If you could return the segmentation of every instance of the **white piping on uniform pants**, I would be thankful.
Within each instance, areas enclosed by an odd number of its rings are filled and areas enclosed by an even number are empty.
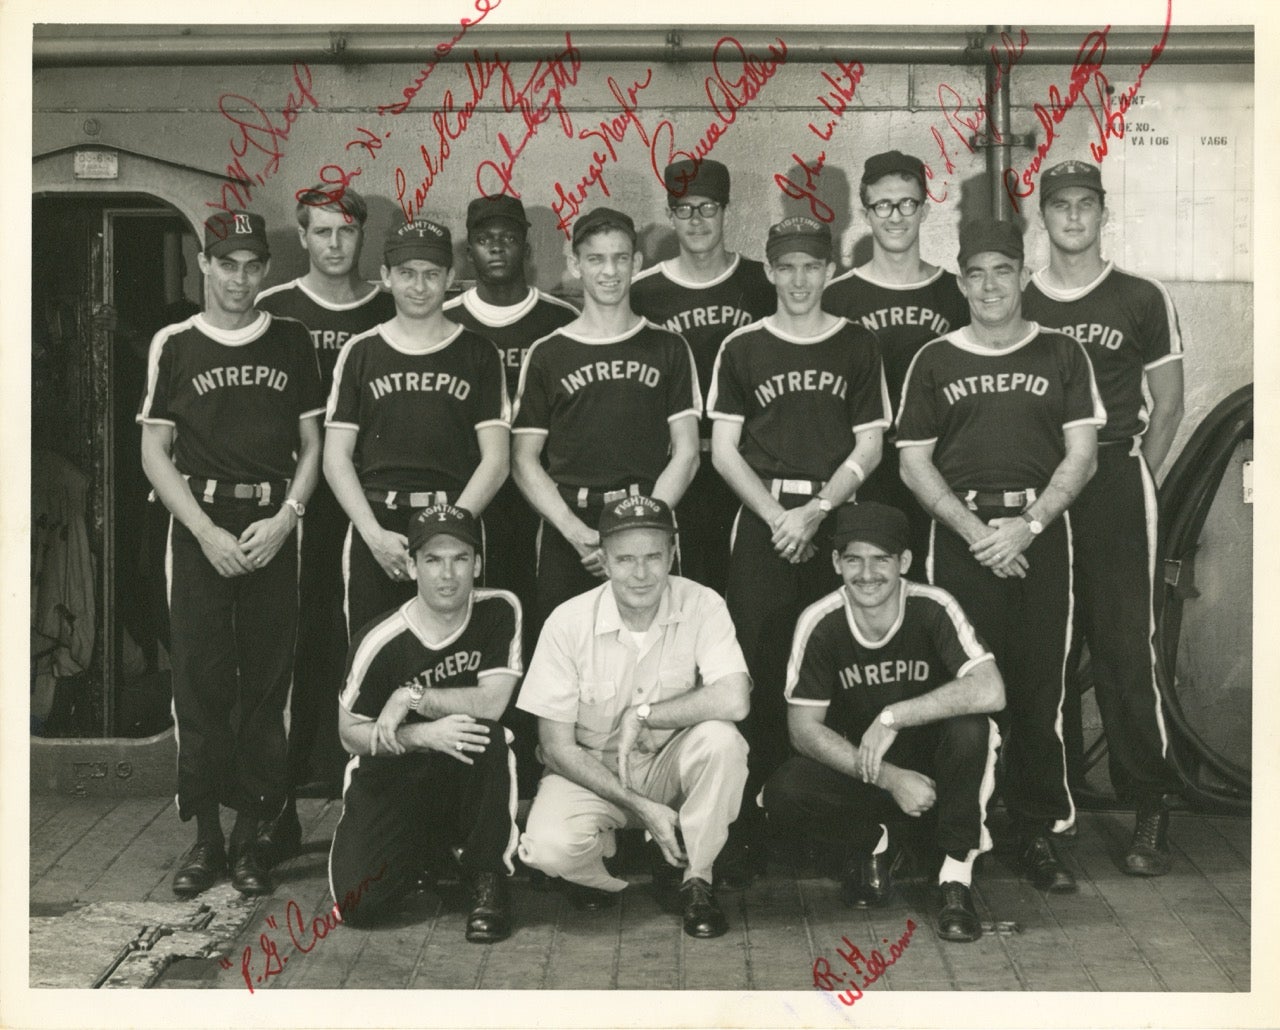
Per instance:
[[[174,519],[171,515],[167,534],[164,565],[166,584],[166,602],[167,608],[171,615],[171,603],[173,568],[173,561],[172,542]],[[180,735],[175,703],[171,690],[171,714],[173,721],[175,745],[175,784],[177,780],[177,772],[180,767],[179,759],[180,753]],[[176,809],[180,812],[179,795],[175,788],[174,800]]]
[[[1066,820],[1055,820],[1051,832],[1060,833],[1068,829],[1074,824],[1076,811],[1066,772],[1067,763],[1065,741],[1063,730],[1064,720],[1063,715],[1066,687],[1066,666],[1073,630],[1074,594],[1074,552],[1069,512],[1063,511],[1062,517],[1066,531],[1068,586],[1066,632],[1064,644],[1064,652],[1061,670],[1061,680],[1062,688],[1055,721],[1055,732],[1060,742],[1063,768],[1063,784],[1069,806],[1069,814]]]
[[[1131,453],[1139,463],[1143,494],[1148,557],[1148,584],[1150,591],[1148,595],[1148,646],[1151,662],[1151,687],[1154,698],[1154,712],[1161,739],[1161,756],[1167,758],[1168,753],[1168,739],[1163,713],[1163,704],[1156,677],[1156,656],[1154,646],[1155,625],[1154,614],[1154,579],[1157,559],[1158,505],[1154,480],[1141,449],[1141,436],[1135,436]]]
[[[344,620],[346,624],[348,639],[353,635],[350,623],[349,598],[350,574],[350,556],[352,541],[353,526],[349,523],[344,539],[342,558],[343,585],[344,587],[343,602]]]
[[[995,772],[998,750],[1002,742],[998,728],[994,720],[988,716],[989,735],[988,740],[988,755],[983,777],[981,782],[978,800],[980,820],[980,839],[978,848],[969,852],[966,859],[970,863],[980,854],[991,851],[994,845],[987,824],[988,805],[995,788]]]

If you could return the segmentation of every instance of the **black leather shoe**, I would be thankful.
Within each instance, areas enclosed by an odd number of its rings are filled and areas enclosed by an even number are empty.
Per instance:
[[[717,902],[712,885],[700,877],[693,877],[683,882],[679,891],[682,904],[682,919],[684,932],[693,938],[709,939],[721,936],[727,932],[727,921]]]
[[[1167,874],[1172,866],[1168,842],[1169,813],[1161,804],[1151,807],[1143,807],[1138,810],[1132,841],[1124,859],[1124,871],[1130,875],[1145,876],[1159,876]]]
[[[580,911],[598,911],[612,907],[616,903],[617,893],[578,884],[568,883],[567,888],[568,897],[574,908]]]
[[[257,853],[257,847],[250,845],[243,848],[231,857],[231,885],[244,896],[256,896],[268,894],[273,890],[269,874]]]
[[[844,865],[841,878],[841,896],[845,905],[860,908],[870,908],[880,906],[886,902],[892,889],[893,878],[892,871],[896,864],[887,850],[874,855],[856,854],[850,855]]]
[[[1021,861],[1025,871],[1035,886],[1042,891],[1057,893],[1070,893],[1078,890],[1074,876],[1061,861],[1052,843],[1046,835],[1041,834],[1024,841]]]
[[[199,894],[214,885],[226,873],[227,861],[223,841],[198,841],[184,857],[173,878],[172,889],[177,896],[186,898]]]
[[[467,919],[465,936],[467,941],[479,943],[494,943],[505,939],[510,935],[512,927],[512,915],[510,895],[505,877],[493,872],[483,872],[474,875],[472,882],[472,906]]]
[[[979,939],[982,933],[981,922],[973,905],[970,886],[950,880],[940,885],[941,902],[937,917],[937,934],[943,940],[961,942],[971,942]]]
[[[265,820],[259,825],[257,839],[257,850],[259,859],[263,865],[268,870],[298,854],[301,849],[302,831],[294,800],[290,798],[285,803],[280,813],[272,820]]]

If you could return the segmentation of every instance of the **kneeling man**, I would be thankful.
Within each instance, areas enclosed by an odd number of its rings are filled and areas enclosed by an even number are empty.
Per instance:
[[[936,924],[940,938],[972,942],[982,931],[970,894],[973,860],[992,847],[984,816],[993,787],[998,732],[986,714],[1004,708],[1004,685],[995,663],[955,600],[942,589],[903,580],[911,560],[908,519],[900,510],[873,502],[842,506],[835,519],[833,562],[845,585],[808,608],[797,623],[786,686],[790,740],[800,754],[789,759],[768,781],[763,800],[774,831],[809,834],[844,854],[844,901],[866,908],[886,901],[890,887],[890,839],[919,817],[944,857],[940,871],[941,903]]]
[[[419,511],[408,524],[407,540],[417,592],[411,600],[369,624],[352,642],[339,714],[339,738],[354,757],[348,768],[343,811],[332,844],[329,867],[331,892],[347,924],[366,925],[390,910],[413,889],[427,860],[453,852],[474,894],[465,932],[468,941],[486,943],[506,939],[512,928],[507,882],[516,843],[516,779],[509,738],[497,721],[507,705],[521,671],[521,611],[509,592],[472,587],[479,570],[480,535],[474,515],[450,504],[438,504]]]
[[[719,937],[728,928],[712,887],[712,867],[737,813],[747,774],[747,746],[734,724],[748,715],[750,682],[728,611],[719,594],[693,581],[669,575],[674,553],[674,518],[666,502],[637,495],[606,506],[598,524],[607,582],[558,606],[546,623],[516,704],[537,717],[545,770],[519,846],[525,864],[575,885],[580,907],[597,907],[629,884],[607,872],[602,861],[613,854],[615,829],[643,826],[656,842],[668,864],[684,869],[680,895],[684,931],[692,937]]]

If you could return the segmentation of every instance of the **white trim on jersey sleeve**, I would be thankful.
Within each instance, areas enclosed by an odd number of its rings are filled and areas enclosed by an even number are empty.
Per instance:
[[[726,345],[737,336],[742,335],[760,326],[763,318],[733,331],[725,337],[717,351],[717,355],[713,364],[712,380],[708,390],[706,405],[706,415],[713,419],[719,419],[741,423],[745,423],[745,415],[740,415],[717,412],[715,406],[718,396],[718,385],[721,362],[725,352]]]
[[[305,411],[299,415],[299,421],[309,418],[318,417],[326,413],[326,407],[323,406]]]
[[[987,661],[995,661],[994,655],[989,652],[987,652],[965,662],[956,673],[956,678],[964,676],[975,667]]]
[[[1182,361],[1185,354],[1181,351],[1174,353],[1173,352],[1143,366],[1144,371],[1150,370],[1156,368],[1173,361]]]
[[[194,316],[185,320],[162,328],[154,335],[148,351],[146,384],[142,406],[135,418],[135,423],[144,424],[177,426],[173,420],[159,418],[149,415],[158,379],[158,369],[161,353],[168,340],[178,333],[194,326]]]
[[[476,423],[473,428],[477,430],[488,427],[498,426],[510,429],[510,424],[509,420],[502,418],[496,419],[489,419]]]
[[[513,427],[511,431],[513,435],[536,435],[549,436],[549,429],[533,427]]]
[[[934,438],[915,440],[904,440],[898,439],[894,441],[894,446],[900,449],[908,447],[925,446],[935,445],[938,441],[938,437],[932,437]]]
[[[339,698],[344,709],[350,714],[355,714],[350,710],[358,700],[362,683],[373,662],[388,642],[400,634],[407,627],[413,629],[403,615],[403,606],[390,613],[364,635],[353,658],[351,668]]]
[[[355,423],[333,421],[333,416],[336,408],[340,385],[345,366],[354,345],[365,338],[378,333],[378,327],[374,327],[359,334],[351,337],[343,344],[335,363],[331,388],[324,411],[325,415],[324,428],[338,427],[359,430],[359,425]]]
[[[787,666],[784,690],[784,696],[788,703],[826,706],[831,702],[814,699],[793,699],[794,690],[798,683],[800,670],[809,641],[816,626],[825,616],[843,607],[844,603],[841,590],[836,590],[810,605],[803,611],[797,621]]]
[[[991,652],[982,645],[971,622],[959,603],[951,593],[940,587],[908,580],[906,594],[928,598],[942,607],[956,631],[961,646],[972,662],[984,656],[991,656]]]
[[[1098,388],[1092,363],[1083,344],[1071,337],[1067,337],[1079,348],[1084,359],[1088,370],[1090,387],[1094,411],[1092,418],[1079,419],[1063,424],[1063,428],[1079,425],[1090,425],[1105,426],[1108,416]]]
[[[473,598],[478,599],[496,598],[504,601],[512,606],[514,617],[514,631],[508,651],[507,668],[483,670],[479,675],[501,672],[509,673],[518,677],[523,674],[522,652],[523,642],[523,618],[522,607],[518,599],[512,592],[498,588],[483,588],[473,588]]]
[[[1180,325],[1171,295],[1164,283],[1156,279],[1135,273],[1128,273],[1155,286],[1160,293],[1165,306],[1166,319],[1169,337],[1170,353],[1166,358],[1181,357],[1183,350]]]
[[[933,339],[924,344],[916,353],[909,364],[904,377],[896,415],[893,421],[895,430],[899,427],[906,400],[908,386],[912,379],[912,375],[919,359],[926,349],[938,343],[946,343],[948,338],[944,335]],[[936,443],[937,437],[927,441],[915,441],[919,443]],[[904,443],[900,440],[895,444],[900,447]]]
[[[683,418],[690,417],[701,418],[701,413],[696,409],[686,409],[669,415],[666,420],[669,424]]]
[[[703,406],[701,389],[695,360],[691,348],[683,335],[655,324],[646,319],[646,323],[658,331],[675,335],[683,344],[689,364],[692,393],[692,409],[684,409],[668,417],[668,423],[691,413],[700,418],[703,413]]]
[[[521,402],[525,391],[527,374],[534,351],[537,346],[557,334],[560,330],[553,331],[533,341],[525,351],[517,381],[516,396],[511,399],[511,412],[510,421],[513,427],[518,416]],[[514,433],[540,432],[545,435],[549,432],[548,428],[537,429],[533,428],[513,429]]]

